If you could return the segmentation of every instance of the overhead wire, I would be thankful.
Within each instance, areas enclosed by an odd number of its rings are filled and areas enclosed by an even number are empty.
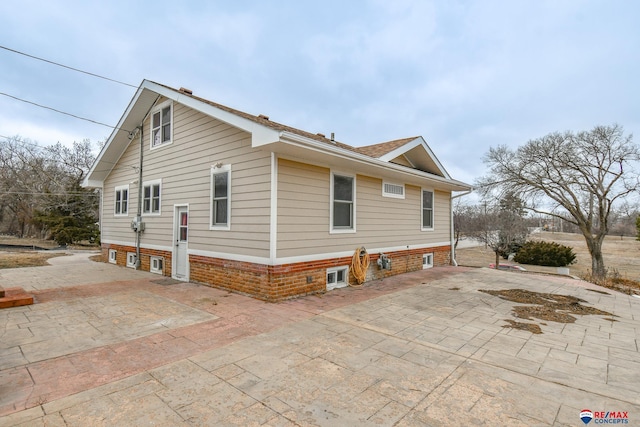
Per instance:
[[[115,126],[110,125],[91,119],[90,119],[70,113],[56,109],[55,108],[43,105],[30,101],[20,98],[0,91],[0,95],[2,95],[22,102],[53,111],[62,114],[103,126],[108,127],[112,129],[120,130],[128,132],[132,132],[131,131]]]
[[[102,79],[116,83],[134,88],[137,88],[137,86],[124,82],[93,73],[69,66],[49,60],[32,55],[13,49],[0,45],[0,49],[2,49],[37,60],[68,69],[85,74],[98,78]]]

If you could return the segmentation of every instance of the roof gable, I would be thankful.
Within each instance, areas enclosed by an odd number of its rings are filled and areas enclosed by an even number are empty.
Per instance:
[[[421,136],[413,137],[395,140],[363,147],[355,148],[358,152],[378,159],[384,161],[404,165],[408,163],[414,168],[445,178],[450,179],[449,175],[426,142]]]

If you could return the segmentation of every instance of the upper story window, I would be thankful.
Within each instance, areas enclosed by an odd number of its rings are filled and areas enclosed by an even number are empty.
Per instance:
[[[119,186],[115,188],[115,192],[114,215],[128,215],[129,186],[127,184],[126,186]]]
[[[172,101],[168,101],[161,104],[154,109],[151,115],[151,149],[166,144],[170,144],[172,141],[173,127],[172,129],[173,114]]]
[[[422,212],[422,230],[433,230],[434,226],[434,195],[433,191],[422,189],[422,200],[421,204]]]
[[[355,177],[351,176],[336,174],[332,174],[331,191],[332,198],[331,215],[332,232],[346,232],[355,231]]]
[[[212,167],[211,172],[211,192],[210,229],[230,229],[231,195],[231,165],[224,165],[220,167]]]
[[[142,210],[144,214],[161,214],[160,206],[161,208],[161,182],[162,181],[158,180],[144,183],[143,188],[143,210]]]

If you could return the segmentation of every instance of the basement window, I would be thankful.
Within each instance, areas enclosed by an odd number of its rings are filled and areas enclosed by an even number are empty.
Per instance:
[[[150,258],[150,271],[151,273],[162,274],[163,272],[163,258],[161,257],[157,257],[153,256],[151,257]]]
[[[423,269],[427,269],[433,267],[433,253],[429,253],[427,254],[423,254]]]
[[[109,254],[108,259],[109,263],[116,264],[117,262],[117,251],[114,249],[109,249]]]
[[[135,268],[136,266],[136,253],[134,252],[127,252],[127,257],[126,266],[131,268]]]
[[[349,269],[345,266],[341,267],[338,267],[327,269],[327,290],[345,287],[348,285],[348,275]]]

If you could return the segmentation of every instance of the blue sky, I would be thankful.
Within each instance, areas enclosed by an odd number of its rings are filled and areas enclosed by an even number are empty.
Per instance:
[[[7,0],[0,3],[0,45],[136,85],[146,78],[175,87],[189,87],[196,95],[254,114],[266,114],[276,121],[312,132],[335,133],[337,140],[357,147],[421,134],[453,177],[470,183],[486,171],[481,159],[491,146],[502,144],[514,147],[554,131],[587,130],[596,125],[619,123],[640,142],[640,58],[639,1],[504,1],[350,0],[313,2],[299,0],[171,1],[54,1]],[[47,64],[0,49],[0,92],[112,125],[116,125],[136,89]],[[0,135],[25,137],[44,145],[90,138],[94,142],[108,138],[110,129],[0,96]]]

